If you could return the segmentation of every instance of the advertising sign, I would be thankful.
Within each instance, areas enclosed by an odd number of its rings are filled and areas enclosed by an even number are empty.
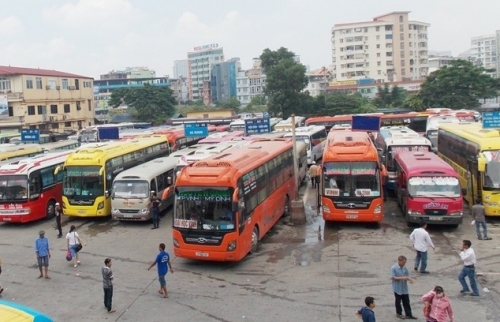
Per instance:
[[[500,111],[496,111],[492,112],[484,112],[482,115],[482,124],[484,129],[496,128],[500,128]]]
[[[365,116],[353,115],[352,118],[352,130],[355,131],[371,131],[375,132],[379,131],[380,127],[380,117],[376,116]]]

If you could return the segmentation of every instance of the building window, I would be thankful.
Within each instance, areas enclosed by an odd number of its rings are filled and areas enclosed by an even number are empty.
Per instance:
[[[70,113],[70,104],[64,104],[64,113]]]
[[[401,66],[404,67],[405,65],[405,60],[401,60]]]
[[[376,47],[378,50],[380,48],[380,44],[377,44]]]
[[[65,122],[65,125],[64,126],[69,128],[70,126],[71,128],[71,122]]]
[[[381,28],[377,26],[375,29],[377,30],[375,31],[379,31],[380,29]]]
[[[377,53],[377,57],[380,57],[381,56],[380,53]]]
[[[379,75],[381,75],[381,70],[378,70],[377,73]]]
[[[49,89],[56,89],[56,83],[55,79],[49,79],[48,81],[48,85]]]
[[[35,115],[35,106],[29,106],[27,107],[28,109],[28,115]]]
[[[33,79],[31,77],[27,77],[26,80],[26,88],[29,89],[33,89]]]
[[[399,28],[401,33],[402,32],[404,31],[404,25],[402,24],[400,24]]]
[[[40,115],[46,114],[45,107],[44,105],[38,105],[37,108],[37,114]]]
[[[77,79],[74,80],[75,85],[75,89],[78,90],[79,90],[79,80]]]
[[[377,63],[377,66],[381,66],[381,62],[379,60]]]
[[[11,90],[10,81],[10,79],[8,78],[0,78],[0,90],[2,91],[6,91]]]
[[[399,22],[402,23],[403,21],[403,16],[401,16],[403,15],[399,16]]]
[[[51,127],[53,128],[51,129],[58,129],[59,127],[59,123],[52,123]]]
[[[405,47],[404,43],[402,43],[404,42],[400,43],[400,49],[404,49]]]
[[[76,103],[76,107],[77,111],[80,110],[81,110],[81,105],[80,101],[77,101]]]
[[[404,33],[400,33],[400,40],[404,40]]]
[[[62,89],[68,89],[69,84],[68,79],[62,79]]]
[[[83,83],[83,87],[86,88],[91,88],[92,86],[92,82],[90,81],[84,81]]]
[[[403,75],[404,77],[405,73],[405,69],[401,69],[401,75]]]
[[[89,100],[91,99],[87,100],[88,106],[88,110],[91,111],[92,111],[91,100]]]
[[[43,87],[42,78],[40,77],[36,77],[36,89],[42,89]]]
[[[50,106],[51,110],[51,114],[58,114],[58,106],[56,105],[52,105]]]

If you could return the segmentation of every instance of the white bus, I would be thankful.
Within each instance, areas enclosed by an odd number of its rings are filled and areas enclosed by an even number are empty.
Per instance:
[[[290,116],[288,119],[279,121],[274,127],[274,131],[292,131],[292,119]],[[305,126],[305,117],[300,116],[296,116],[295,119],[295,128]]]
[[[119,173],[113,181],[111,196],[112,214],[112,219],[132,221],[145,221],[151,219],[151,197],[154,192],[161,198],[160,212],[173,204],[174,198],[173,180],[175,168],[177,164],[177,158],[167,157],[161,157]]]
[[[394,159],[397,153],[410,151],[419,152],[425,152],[432,151],[432,145],[430,141],[413,130],[403,126],[392,126],[384,127],[383,125],[380,129],[375,142],[379,155],[381,163],[385,166],[388,173],[388,180],[386,188],[390,190],[395,190],[396,169]]]
[[[326,140],[327,134],[325,126],[307,126],[305,127],[298,127],[295,131],[296,141],[302,141],[306,143],[307,147],[307,161],[308,165],[311,165],[313,161],[319,160],[322,156],[324,147]],[[292,133],[290,132],[285,134],[284,138],[292,139]]]
[[[439,127],[440,124],[451,123],[456,123],[456,124],[460,123],[460,119],[453,115],[430,115],[427,120],[426,129],[426,136],[431,142],[434,148],[437,149],[437,139]]]

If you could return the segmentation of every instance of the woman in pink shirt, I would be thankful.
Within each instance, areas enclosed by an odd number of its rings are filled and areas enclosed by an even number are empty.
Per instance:
[[[450,322],[455,322],[454,318],[450,300],[444,293],[444,289],[440,286],[436,286],[435,288],[424,295],[421,299],[425,304],[426,309],[430,305],[430,313],[428,317],[426,317],[426,322],[447,322],[449,316]]]

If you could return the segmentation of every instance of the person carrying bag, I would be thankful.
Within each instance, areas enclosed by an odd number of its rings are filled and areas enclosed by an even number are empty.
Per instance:
[[[423,311],[424,315],[426,318],[426,322],[448,322],[448,317],[450,322],[455,322],[454,317],[450,300],[444,293],[444,289],[440,286],[436,286],[434,289],[423,295],[421,299],[425,304]]]
[[[75,225],[72,225],[69,232],[67,233],[66,237],[68,250],[71,252],[71,255],[73,259],[73,263],[75,268],[80,264],[78,253],[82,248],[82,244],[86,245],[76,231],[76,229]]]

